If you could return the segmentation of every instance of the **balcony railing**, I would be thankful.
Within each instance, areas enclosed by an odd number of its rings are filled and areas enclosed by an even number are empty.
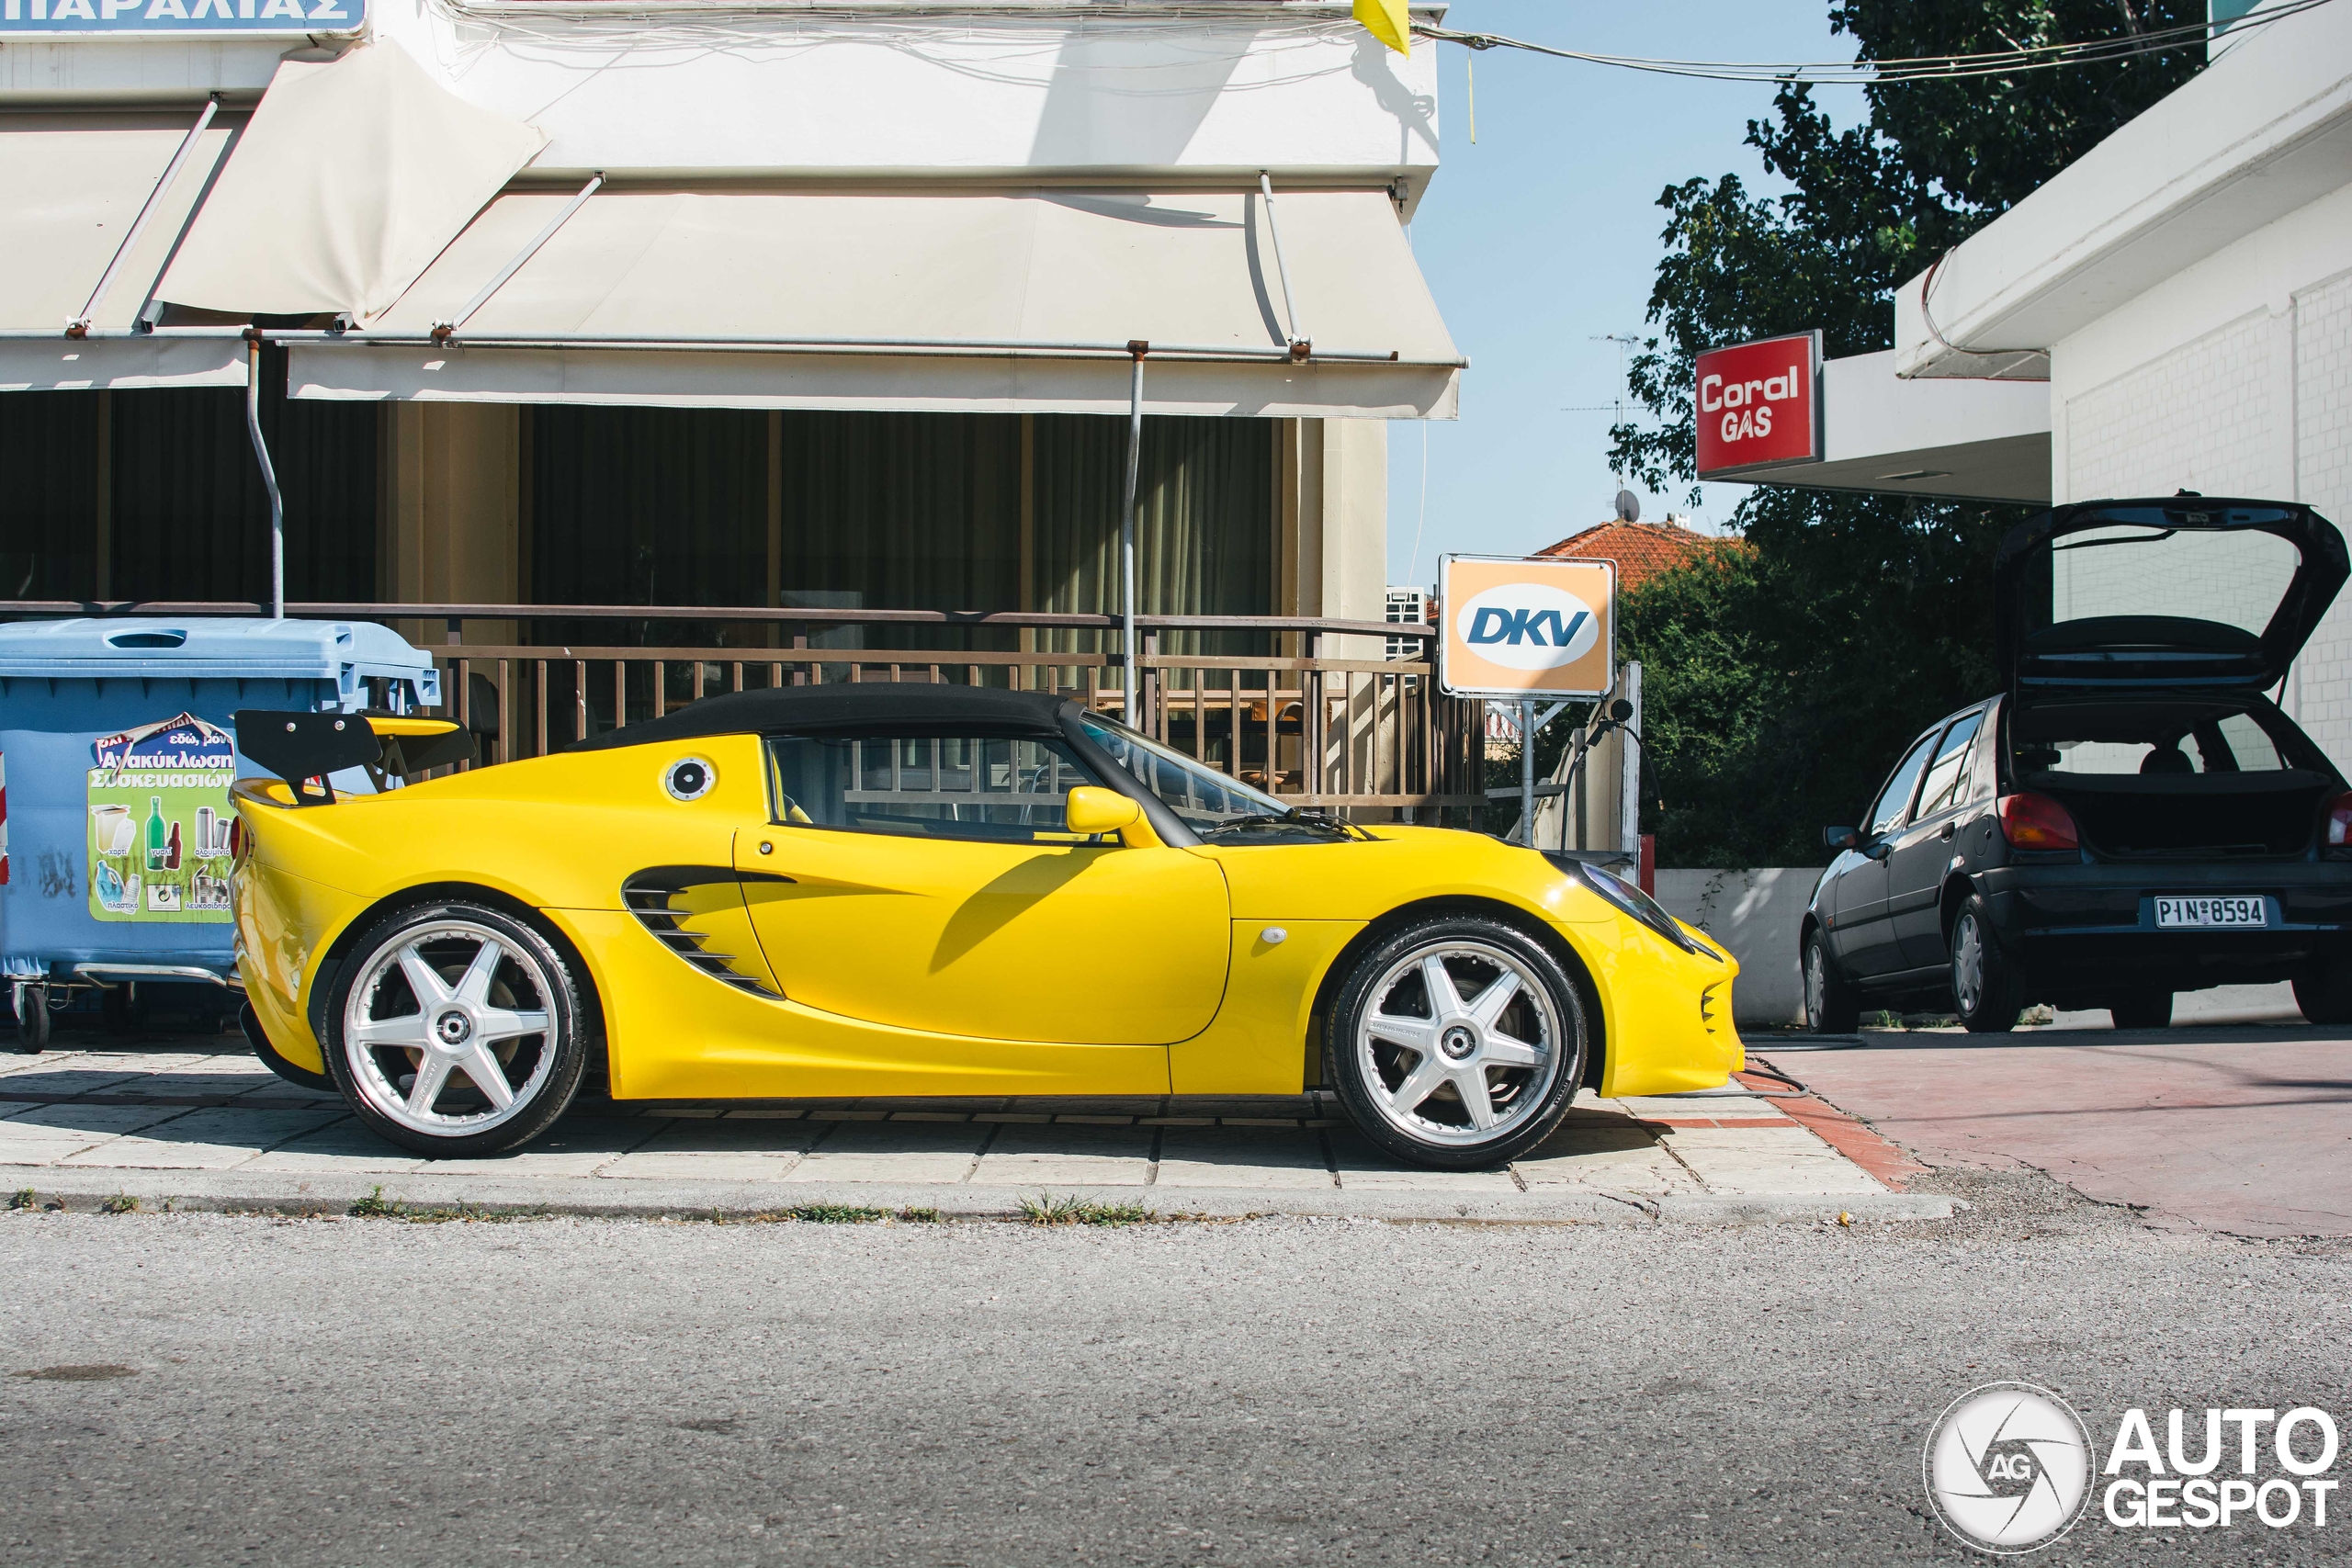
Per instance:
[[[718,693],[820,682],[939,682],[1066,693],[1094,710],[1119,716],[1127,705],[1116,617],[1087,615],[682,606],[292,604],[289,615],[381,621],[398,627],[444,668],[444,713],[476,731],[485,763],[536,757]],[[1295,616],[1137,616],[1137,726],[1174,748],[1295,804],[1424,820],[1460,819],[1483,804],[1483,705],[1441,694],[1430,660],[1381,659],[1387,637],[1430,639],[1434,626]],[[258,606],[211,602],[102,604],[0,601],[0,614],[254,615]],[[1012,648],[838,647],[838,643],[896,630],[904,641],[938,640],[960,628]],[[584,626],[600,629],[596,643],[550,641]],[[630,641],[632,632],[677,639],[662,647]],[[1188,651],[1204,646],[1261,648],[1261,652]],[[697,635],[730,639],[725,645],[695,646]],[[469,627],[497,634],[475,641]]]

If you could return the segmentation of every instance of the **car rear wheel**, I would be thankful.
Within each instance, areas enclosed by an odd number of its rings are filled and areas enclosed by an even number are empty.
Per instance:
[[[1804,1001],[1809,1027],[1816,1032],[1833,1034],[1853,1033],[1860,1027],[1860,1000],[1827,953],[1824,935],[1816,930],[1807,933],[1804,949]]]
[[[2352,969],[2341,964],[2326,964],[2309,971],[2293,979],[2293,994],[2305,1019],[2315,1025],[2352,1025]]]
[[[2113,1025],[2118,1030],[2145,1030],[2168,1028],[2172,1021],[2174,996],[2169,991],[2143,991],[2118,997],[2111,1000],[2109,1007]]]
[[[540,931],[502,910],[463,901],[399,910],[376,924],[354,945],[329,994],[326,1059],[335,1085],[361,1120],[389,1140],[433,1157],[474,1157],[515,1147],[540,1134],[560,1117],[576,1094],[588,1054],[577,984],[565,959]]]
[[[1389,937],[1363,954],[1349,972],[1325,1029],[1325,1077],[1364,1136],[1398,1158],[1442,1168],[1469,1168],[1508,1161],[1548,1137],[1564,1116],[1584,1075],[1589,1036],[1587,1003],[1578,986],[1547,950],[1510,926],[1474,916],[1419,922]]]
[[[1955,915],[1950,937],[1950,979],[1955,1014],[1965,1028],[1972,1032],[2005,1032],[2014,1028],[2023,1005],[2017,971],[1994,935],[1989,909],[1980,896],[1971,896]]]

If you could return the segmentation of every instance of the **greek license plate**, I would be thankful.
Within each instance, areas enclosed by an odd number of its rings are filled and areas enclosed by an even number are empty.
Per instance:
[[[2266,900],[2260,896],[2208,896],[2204,897],[2160,897],[2155,899],[2155,922],[2160,929],[2265,928],[2267,924]]]

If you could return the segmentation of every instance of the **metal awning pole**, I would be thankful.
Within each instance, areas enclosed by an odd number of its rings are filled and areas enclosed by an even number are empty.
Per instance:
[[[284,543],[284,515],[282,496],[260,423],[261,342],[258,336],[249,336],[246,411],[249,436],[269,500],[271,521],[271,619],[285,618]]]
[[[1283,300],[1290,354],[1295,359],[1306,359],[1312,352],[1312,341],[1298,315],[1274,209],[1274,197],[1269,173],[1261,171],[1261,193],[1265,208],[1269,232],[1272,239]]]
[[[220,94],[211,93],[197,120],[186,134],[117,247],[107,265],[81,310],[66,326],[67,337],[85,336],[95,314],[169,189],[174,185],[204,131],[209,128],[220,108]]]
[[[1128,345],[1132,359],[1130,415],[1121,525],[1121,588],[1122,650],[1125,667],[1124,719],[1131,728],[1139,725],[1139,672],[1136,656],[1136,516],[1140,446],[1142,433],[1144,362],[1149,344],[1138,339]]]

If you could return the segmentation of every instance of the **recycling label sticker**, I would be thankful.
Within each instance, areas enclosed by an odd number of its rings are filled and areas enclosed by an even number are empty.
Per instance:
[[[95,740],[88,779],[89,899],[92,915],[99,920],[226,924],[231,919],[229,829],[234,816],[227,793],[237,773],[234,739],[229,732],[186,713]]]

